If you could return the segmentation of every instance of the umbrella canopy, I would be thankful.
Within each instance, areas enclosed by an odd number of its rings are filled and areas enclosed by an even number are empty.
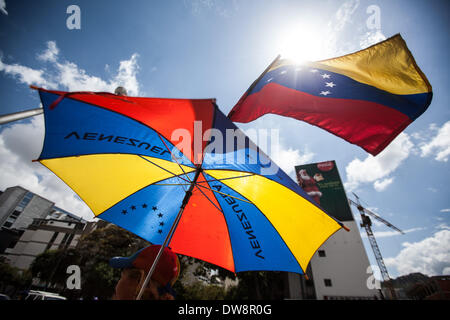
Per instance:
[[[39,88],[45,119],[45,136],[43,149],[38,161],[52,171],[79,195],[96,216],[126,229],[154,244],[163,244],[169,233],[169,245],[174,252],[203,260],[234,272],[253,270],[273,270],[303,273],[315,251],[335,232],[344,225],[329,216],[286,174],[281,170],[244,135],[216,106],[214,99],[197,100],[148,98],[119,96],[108,93],[48,91]],[[176,218],[181,206],[184,210],[181,216]],[[175,221],[176,229],[170,230]]]

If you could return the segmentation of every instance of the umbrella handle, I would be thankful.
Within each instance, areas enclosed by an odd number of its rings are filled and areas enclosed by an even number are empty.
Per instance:
[[[140,300],[142,296],[144,291],[148,284],[152,276],[161,257],[164,250],[167,246],[170,241],[173,234],[178,224],[184,210],[192,194],[193,189],[198,178],[202,170],[200,167],[197,167],[194,178],[191,183],[189,189],[186,193],[181,205],[180,209],[164,241],[160,248],[156,257],[146,277],[144,282],[141,287],[138,295],[135,300]]]

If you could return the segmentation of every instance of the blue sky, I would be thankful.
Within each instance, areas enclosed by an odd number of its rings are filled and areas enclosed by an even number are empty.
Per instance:
[[[427,274],[450,273],[450,201],[448,186],[450,175],[448,159],[450,155],[449,69],[448,56],[449,49],[450,6],[447,1],[271,1],[260,0],[84,1],[0,1],[0,115],[39,107],[37,93],[27,87],[31,84],[64,90],[113,91],[117,85],[125,85],[131,95],[182,98],[217,98],[217,103],[225,114],[229,111],[248,87],[279,53],[286,55],[299,53],[310,59],[323,59],[353,52],[398,33],[405,39],[418,64],[433,86],[434,97],[429,109],[411,125],[382,153],[376,157],[318,128],[289,118],[267,115],[249,124],[237,124],[242,129],[279,129],[280,149],[271,156],[293,178],[294,165],[335,159],[348,192],[355,191],[364,203],[400,229],[407,231],[406,235],[396,235],[383,226],[374,225],[380,248],[392,277],[417,271]],[[43,134],[43,122],[41,116],[0,127],[0,189],[19,184],[56,202],[58,206],[91,219],[93,215],[66,186],[44,168],[29,161],[39,155]],[[72,15],[65,12],[73,4],[78,5],[81,14],[80,29],[69,30],[65,21]],[[371,263],[375,264],[370,246],[364,239]]]

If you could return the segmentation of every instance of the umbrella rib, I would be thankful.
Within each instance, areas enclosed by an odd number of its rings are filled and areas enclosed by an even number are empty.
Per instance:
[[[197,184],[195,184],[195,185],[200,192],[207,198],[207,200],[211,202],[216,208],[217,209],[223,214],[225,213],[218,207],[216,205],[205,193],[201,190]]]
[[[229,197],[242,201],[249,203],[251,203],[250,201],[236,197],[220,191],[216,190],[200,185],[197,183],[195,183],[195,186],[203,188]],[[187,183],[183,184],[162,184],[156,183],[153,185],[164,186],[178,186],[183,185],[183,186],[187,185],[191,185]],[[200,188],[199,190],[201,191]]]
[[[184,170],[177,160],[175,156],[174,156],[172,152],[168,147],[164,140],[162,138],[159,132],[157,132],[158,135],[160,139],[163,143],[167,150],[168,150],[172,157],[175,161],[186,176],[188,178],[189,182],[192,182],[188,176],[186,174]]]
[[[248,176],[257,176],[262,178],[267,179],[288,189],[302,197],[304,197],[296,190],[287,185],[286,185],[279,181],[277,181],[268,176],[261,174],[256,173],[252,173],[252,174]],[[232,169],[206,169],[206,171],[212,171],[216,170],[225,171],[231,171],[236,172],[236,170]],[[286,176],[294,182],[293,187],[300,188],[304,193],[304,190],[297,184],[288,176]],[[315,203],[310,201],[310,202],[321,210],[323,211],[323,209]],[[239,171],[241,172],[250,173],[252,172],[245,171]],[[337,220],[334,218],[327,214],[329,216],[335,220]],[[282,178],[279,179],[283,180]],[[281,168],[280,171],[282,171]]]
[[[244,200],[254,206],[262,215],[267,221],[274,230],[277,235],[279,236],[281,240],[294,258],[302,272],[305,273],[305,272],[299,261],[291,249],[286,242],[286,241],[280,233],[278,229],[274,226],[272,222],[260,208],[253,202]],[[238,191],[233,189],[236,193],[242,196],[244,196]],[[242,200],[241,199],[234,197],[232,197],[240,200]],[[322,245],[324,244],[326,240],[321,244]],[[225,184],[224,185],[228,187],[230,187]]]
[[[252,176],[256,175],[253,173],[251,174],[250,174],[242,176],[231,177],[218,179],[210,180],[200,181],[196,183],[198,183],[211,182],[227,180],[232,179],[243,178]]]
[[[220,179],[208,180],[196,182],[199,183],[206,183],[220,181],[218,182],[231,179],[243,178],[246,177],[254,176],[254,174],[250,174],[252,175],[239,176],[235,177],[222,178]],[[185,185],[189,185],[187,182]]]
[[[173,184],[160,183],[156,183],[152,185],[165,186],[185,186],[190,185],[189,183]]]
[[[167,172],[171,174],[175,177],[177,177],[187,182],[190,182],[190,180],[191,179],[187,180],[179,175],[177,175],[170,171],[162,167],[148,159],[144,158],[142,155],[137,155],[141,158],[150,163]],[[185,171],[183,169],[183,175],[185,175],[187,176]],[[181,185],[183,184],[179,184],[177,185]]]
[[[207,189],[208,190],[219,193],[220,194],[233,198],[238,200],[246,202],[251,204],[251,202],[250,201],[239,198],[225,193],[217,190],[214,190],[210,188],[200,185],[196,184],[196,186]]]

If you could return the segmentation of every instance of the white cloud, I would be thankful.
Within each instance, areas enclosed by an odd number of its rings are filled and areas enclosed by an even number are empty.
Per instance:
[[[384,191],[394,180],[393,176],[392,178],[388,178],[381,180],[376,180],[374,183],[374,189],[379,192]]]
[[[360,48],[363,49],[382,41],[387,39],[386,38],[384,34],[383,34],[381,30],[378,29],[372,30],[366,32],[365,34],[361,36],[360,41]]]
[[[435,157],[435,160],[440,161],[447,162],[450,154],[450,121],[447,121],[437,132],[436,136],[435,136],[427,143],[423,143],[420,148],[422,157],[433,156]],[[431,126],[430,128],[432,131],[433,129]],[[434,126],[434,130],[436,129]]]
[[[90,75],[83,69],[82,69],[75,63],[66,61],[62,63],[55,62],[55,66],[57,70],[58,74],[59,83],[70,91],[102,91],[113,92],[117,86],[121,86],[125,87],[129,95],[134,96],[139,96],[139,84],[136,76],[139,68],[137,62],[138,54],[134,53],[130,59],[121,61],[116,75],[108,81],[106,81],[96,76]]]
[[[439,211],[445,213],[450,212],[450,208],[444,208],[446,209],[442,209]]]
[[[450,226],[447,225],[447,223],[442,223],[438,225],[437,224],[436,229],[443,230],[450,230]]]
[[[426,238],[421,241],[412,243],[406,242],[402,244],[403,248],[396,257],[383,259],[387,266],[394,267],[397,269],[400,275],[418,272],[431,276],[445,274],[450,269],[450,230],[440,230],[430,237]]]
[[[0,168],[0,189],[4,190],[9,187],[19,185],[56,203],[56,205],[88,220],[92,219],[93,215],[89,208],[81,201],[77,198],[73,191],[51,172],[47,168],[36,162],[32,162],[33,159],[37,159],[42,147],[44,135],[44,125],[43,116],[41,115],[32,118],[30,123],[18,122],[0,132],[0,163],[2,164]]]
[[[359,6],[360,2],[359,0],[349,0],[342,4],[338,9],[335,14],[334,19],[336,21],[332,21],[335,31],[339,32],[340,31],[344,28],[346,24],[348,24],[352,22],[352,17],[354,13]]]
[[[6,10],[6,1],[4,0],[0,0],[0,10],[3,14],[8,15],[8,12]]]
[[[288,147],[284,140],[280,138],[280,130],[276,128],[273,128],[273,124],[266,122],[260,122],[259,125],[251,125],[242,131],[250,140],[280,168],[287,174],[290,175],[293,180],[296,181],[295,170],[295,166],[307,163],[311,161],[315,154],[309,150],[307,146],[303,148],[303,151],[292,147]],[[266,129],[270,127],[272,128],[270,130]]]
[[[0,70],[14,77],[21,83],[29,85],[33,84],[48,89],[56,89],[72,91],[102,91],[113,92],[117,86],[122,86],[126,88],[130,96],[138,96],[140,93],[140,87],[137,79],[137,75],[139,68],[137,60],[139,56],[136,52],[127,60],[120,61],[116,74],[112,76],[108,81],[101,78],[90,74],[75,63],[60,58],[60,51],[55,41],[48,41],[46,50],[36,56],[38,60],[49,63],[49,69],[35,69],[25,66],[17,64],[7,64],[0,60]]]
[[[392,183],[393,178],[388,178],[387,176],[394,172],[410,154],[414,145],[406,133],[400,133],[398,137],[384,150],[377,156],[368,155],[366,159],[362,161],[356,158],[349,163],[346,168],[347,180],[345,184],[346,189],[350,191],[357,189],[361,184],[368,183],[373,183],[378,192]]]
[[[281,146],[277,152],[273,152],[270,157],[284,172],[293,177],[295,166],[308,163],[311,161],[315,154],[306,150],[302,154],[299,149],[287,148]],[[295,176],[294,179],[295,182]]]
[[[65,62],[63,63],[57,63],[56,65],[59,73],[58,77],[62,86],[70,91],[107,91],[111,92],[115,89],[114,85],[108,83],[102,79],[98,77],[87,74],[85,70],[78,67],[75,63],[69,62]]]
[[[425,144],[435,136],[440,128],[439,128],[437,124],[433,123],[431,123],[426,129],[411,133],[411,137],[417,140],[418,145],[421,146],[425,145]],[[420,150],[416,150],[419,152],[416,154],[420,154]]]
[[[387,231],[377,231],[373,232],[374,236],[376,239],[386,237],[398,236],[403,235],[399,232],[394,230],[391,230]],[[407,233],[424,230],[426,228],[420,227],[416,228],[413,228],[405,230],[401,230],[406,234]],[[367,238],[367,233],[365,232],[361,232],[361,237],[363,238]],[[374,218],[372,221],[373,223],[377,221]],[[380,222],[381,226],[385,226],[384,224]]]
[[[56,62],[58,54],[59,54],[59,50],[56,45],[56,42],[54,41],[48,41],[47,44],[47,49],[42,53],[37,56],[39,60],[45,61]]]
[[[360,0],[348,0],[342,4],[328,22],[327,27],[327,31],[321,34],[328,39],[326,41],[328,47],[327,51],[335,53],[329,57],[339,56],[351,53],[368,47],[386,39],[386,36],[382,33],[381,24],[368,26],[368,20],[374,13],[365,11],[368,7],[361,5]]]
[[[45,167],[30,160],[37,159],[42,147],[44,136],[44,123],[42,115],[31,118],[31,122],[17,122],[6,128],[0,132],[0,189],[5,189],[12,186],[19,185],[56,203],[57,206],[82,217],[88,220],[92,219],[93,215],[91,211],[70,188]],[[130,95],[140,95],[139,84],[136,76],[139,69],[137,61],[139,54],[133,54],[130,59],[121,61],[116,73],[107,80],[91,75],[86,71],[73,62],[65,61],[61,58],[59,49],[54,41],[48,41],[46,50],[36,55],[37,59],[48,64],[48,69],[33,69],[29,67],[17,64],[6,64],[0,60],[0,71],[12,76],[20,83],[37,85],[50,89],[58,89],[72,91],[86,90],[91,91],[107,91],[112,92],[119,85],[126,87]]]
[[[24,66],[17,64],[4,64],[0,57],[0,70],[9,75],[10,75],[20,82],[29,85],[33,84],[38,86],[47,87],[54,87],[55,83],[48,81],[44,75],[44,70],[37,70]]]
[[[136,53],[134,53],[129,60],[125,60],[120,62],[120,64],[117,75],[114,80],[115,84],[125,87],[130,95],[139,95],[139,84],[137,80],[136,76],[138,72],[139,68],[137,61],[137,58],[140,56]]]
[[[365,27],[363,34],[360,26],[365,25],[365,21],[355,20],[355,15],[360,5],[360,0],[348,0],[341,5],[327,24],[327,32],[323,33],[326,38],[327,36],[328,50],[334,54],[329,56],[339,56],[351,53],[361,49],[367,47],[367,43],[374,41],[376,38],[373,31],[365,32]]]

